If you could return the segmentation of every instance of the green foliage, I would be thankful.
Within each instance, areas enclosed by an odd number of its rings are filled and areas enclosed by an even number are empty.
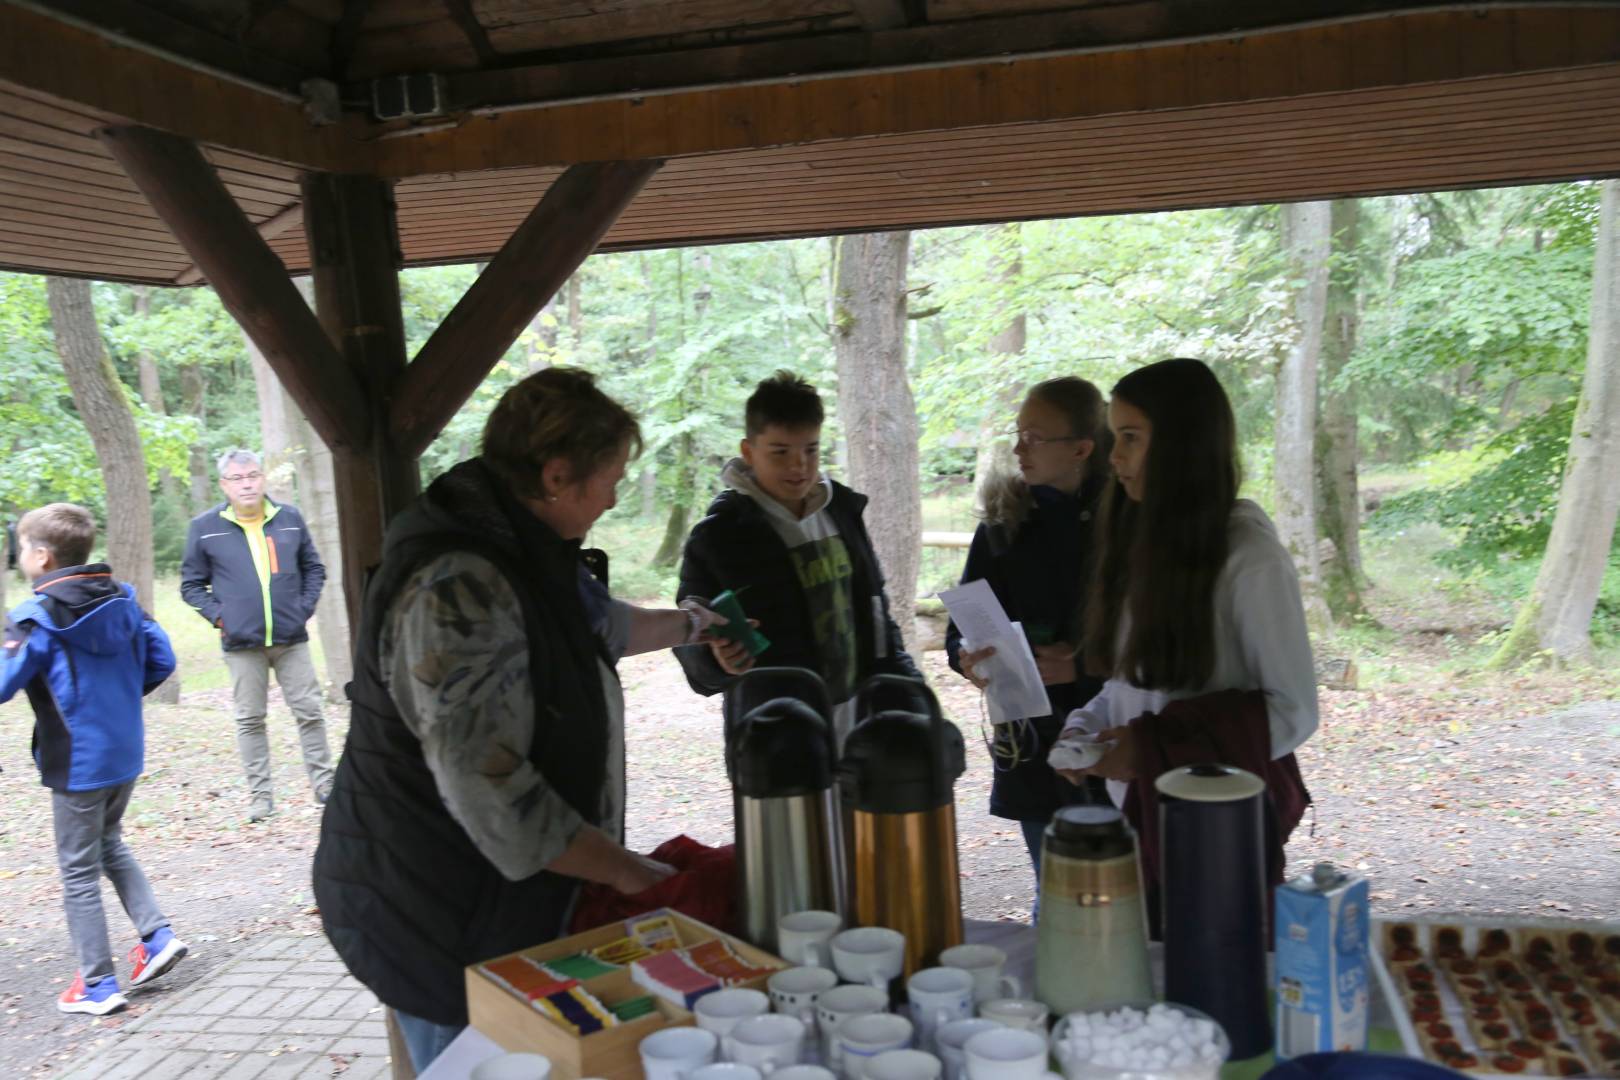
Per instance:
[[[1438,556],[1443,562],[1460,567],[1490,565],[1504,556],[1534,559],[1544,551],[1556,507],[1575,406],[1573,400],[1556,406],[1487,441],[1477,455],[1476,471],[1455,483],[1413,490],[1385,501],[1373,517],[1373,527],[1390,532],[1424,522],[1435,522],[1458,532],[1460,539],[1456,547]]]

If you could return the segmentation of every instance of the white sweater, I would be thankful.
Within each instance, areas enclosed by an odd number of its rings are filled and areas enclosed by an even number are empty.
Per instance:
[[[1095,697],[1067,717],[1064,730],[1081,729],[1093,734],[1128,724],[1143,713],[1160,711],[1168,702],[1224,690],[1262,690],[1266,697],[1273,759],[1283,757],[1306,741],[1319,724],[1314,662],[1305,622],[1296,568],[1264,511],[1250,500],[1237,500],[1230,519],[1228,559],[1215,587],[1215,666],[1209,682],[1198,688],[1171,691],[1141,688],[1120,677],[1110,678]],[[1117,801],[1123,796],[1124,784],[1109,783]]]

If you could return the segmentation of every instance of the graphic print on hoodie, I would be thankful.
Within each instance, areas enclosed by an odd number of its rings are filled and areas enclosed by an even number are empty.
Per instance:
[[[857,643],[852,582],[853,568],[846,544],[827,509],[832,493],[830,483],[822,477],[807,496],[802,518],[763,491],[748,466],[739,459],[732,459],[723,470],[722,479],[729,487],[755,500],[786,547],[809,610],[814,641],[821,661],[821,673],[833,702],[844,703],[854,695],[857,672]],[[747,597],[739,597],[746,611]]]

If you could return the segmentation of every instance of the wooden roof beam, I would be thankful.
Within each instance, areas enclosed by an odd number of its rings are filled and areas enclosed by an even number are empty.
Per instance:
[[[367,400],[358,381],[291,280],[286,269],[232,197],[195,144],[178,136],[141,127],[108,127],[96,133],[216,291],[223,305],[253,340],[322,439],[331,447],[366,446],[370,430]]]
[[[400,454],[418,458],[531,321],[592,251],[662,162],[636,161],[575,164],[558,178],[408,365],[396,391],[391,411],[392,443]]]

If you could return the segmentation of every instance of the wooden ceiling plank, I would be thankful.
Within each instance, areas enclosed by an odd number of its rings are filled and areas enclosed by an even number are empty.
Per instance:
[[[129,272],[127,268],[66,257],[54,261],[48,265],[42,265],[26,256],[8,254],[0,245],[0,271],[36,274],[51,274],[68,277],[79,277],[99,281],[162,286],[168,284],[167,276],[157,272]]]
[[[369,156],[366,146],[352,139],[348,124],[312,128],[304,116],[300,103],[224,77],[206,74],[149,51],[114,42],[97,33],[13,4],[0,3],[0,68],[7,82],[60,101],[72,102],[193,138],[314,168],[341,170],[362,167]],[[103,0],[74,0],[97,9]]]
[[[43,261],[35,264],[44,267],[50,267],[55,257],[62,254],[62,246],[37,236],[13,231],[5,223],[0,223],[0,250],[33,256]],[[146,254],[120,251],[103,253],[98,251],[95,255],[106,259],[109,265],[122,265],[160,273],[166,282],[175,271],[184,265],[183,256],[176,260],[156,258]]]
[[[62,203],[54,199],[17,196],[24,195],[13,185],[0,180],[0,206],[4,206],[7,220],[30,223],[37,226],[58,223],[65,227],[97,232],[115,231],[113,235],[174,246],[174,238],[153,219]]]

